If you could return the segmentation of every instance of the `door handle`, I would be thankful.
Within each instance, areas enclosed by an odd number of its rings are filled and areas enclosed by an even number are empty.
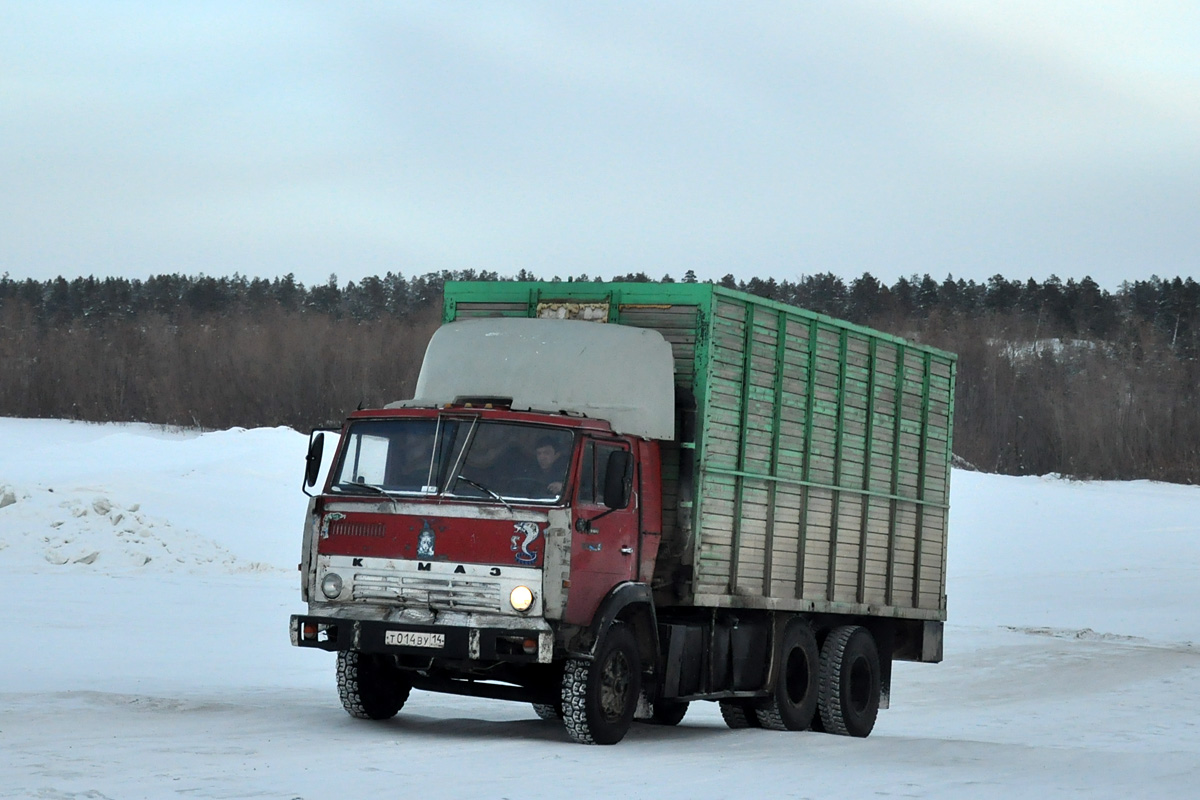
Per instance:
[[[621,554],[629,555],[633,554],[634,548],[630,546],[625,546],[620,549]]]

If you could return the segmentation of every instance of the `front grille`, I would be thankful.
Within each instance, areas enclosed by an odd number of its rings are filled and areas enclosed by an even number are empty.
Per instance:
[[[444,610],[454,610],[500,612],[502,593],[500,583],[471,579],[437,578],[421,576],[385,575],[365,573],[356,573],[353,579],[352,597],[356,601],[392,605],[416,606]]]
[[[328,533],[330,537],[347,536],[381,538],[385,536],[385,525],[380,522],[357,522],[345,520],[340,520],[330,524]]]

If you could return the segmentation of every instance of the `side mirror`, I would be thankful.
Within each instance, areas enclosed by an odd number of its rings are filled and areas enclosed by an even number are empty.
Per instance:
[[[316,482],[321,468],[324,445],[324,433],[315,433],[311,440],[306,458],[305,473],[305,487],[312,487]]]
[[[613,510],[626,508],[630,501],[632,469],[632,455],[630,451],[624,450],[615,450],[609,454],[605,473],[604,492],[604,504],[608,509]]]

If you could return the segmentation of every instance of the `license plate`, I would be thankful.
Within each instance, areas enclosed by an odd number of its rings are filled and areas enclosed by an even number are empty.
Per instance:
[[[385,644],[391,646],[400,646],[433,649],[442,649],[445,645],[445,635],[441,633],[394,631],[387,631],[385,635]]]

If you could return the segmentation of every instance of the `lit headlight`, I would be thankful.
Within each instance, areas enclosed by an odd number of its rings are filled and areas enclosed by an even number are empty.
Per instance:
[[[533,605],[534,595],[530,588],[521,585],[514,588],[510,594],[510,603],[514,610],[521,612],[527,611]]]
[[[329,599],[333,599],[340,595],[343,587],[343,582],[340,576],[335,573],[328,573],[322,581],[321,588],[324,595]]]

